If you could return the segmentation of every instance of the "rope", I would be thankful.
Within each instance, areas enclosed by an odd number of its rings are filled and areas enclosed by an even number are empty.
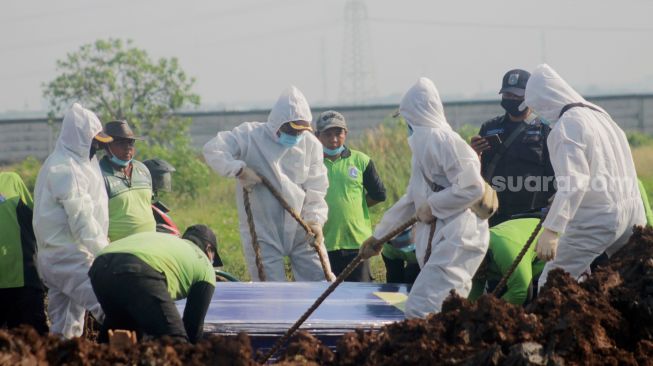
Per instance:
[[[430,229],[427,247],[424,258],[424,265],[427,263],[430,257],[432,248],[432,240],[433,240],[436,227],[436,225],[437,219],[430,224]]]
[[[341,273],[309,308],[289,329],[274,345],[268,353],[263,356],[264,357],[257,361],[262,364],[264,363],[279,350],[303,323],[321,304],[336,288],[339,284],[343,282],[364,259],[361,254],[358,254],[347,266]],[[380,252],[384,243],[392,239],[417,222],[417,218],[415,216],[378,240],[374,248],[378,252]]]
[[[247,221],[249,228],[251,240],[255,255],[255,260],[258,272],[258,276],[260,281],[266,281],[266,278],[261,258],[260,247],[258,241],[254,223],[253,216],[251,209],[249,197],[249,191],[243,188],[243,198],[245,210],[247,217]]]
[[[317,252],[326,280],[329,281],[329,275],[330,273],[328,264],[328,260],[316,241],[315,239],[315,235],[310,228],[287,202],[280,193],[265,176],[258,174],[262,182],[279,202],[282,206],[299,224],[313,239],[308,242]]]
[[[513,262],[511,266],[504,276],[503,276],[498,284],[495,288],[492,293],[493,296],[497,297],[501,290],[506,284],[508,279],[513,273],[530,247],[535,238],[540,230],[545,217],[544,215],[539,221],[531,235],[526,243],[516,258]]]

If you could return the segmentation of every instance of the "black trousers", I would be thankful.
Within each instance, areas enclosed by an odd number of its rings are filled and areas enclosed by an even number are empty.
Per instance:
[[[14,328],[22,324],[26,324],[31,326],[36,329],[39,333],[43,334],[47,333],[49,329],[45,311],[45,290],[31,287],[20,287],[18,288],[12,288],[0,289],[0,320],[0,327]]]
[[[137,257],[130,254],[113,253],[102,255],[96,258],[89,272],[91,283],[98,300],[105,313],[105,320],[100,331],[99,342],[108,342],[108,329],[120,329],[135,330],[140,338],[144,335],[156,337],[167,336],[183,341],[189,341],[180,315],[167,290],[166,278],[162,273],[158,272]]]
[[[386,283],[400,283],[413,284],[420,271],[418,263],[408,263],[401,259],[390,259],[382,255],[383,260],[386,268]]]
[[[328,255],[332,271],[337,277],[345,268],[358,254],[358,250],[354,249],[350,250],[346,249],[328,251]],[[369,262],[366,260],[355,268],[353,272],[344,280],[348,282],[370,282],[371,278],[369,266]]]

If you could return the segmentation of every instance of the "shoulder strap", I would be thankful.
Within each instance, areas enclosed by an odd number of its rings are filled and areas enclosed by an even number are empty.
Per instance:
[[[577,102],[579,103],[571,103],[566,105],[562,108],[558,118],[562,117],[563,114],[570,109],[576,107],[583,107],[591,109],[598,112],[604,112],[599,109],[594,107],[595,106],[588,105],[581,102]]]
[[[528,126],[528,123],[522,122],[508,137],[500,146],[500,150],[495,154],[493,158],[490,162],[486,171],[484,179],[488,180],[492,177],[498,163],[500,161],[504,154],[516,139]]]
[[[434,192],[438,192],[444,189],[444,187],[437,184],[438,183],[433,182],[428,178],[420,165],[420,173],[421,171],[423,177],[429,186],[430,189]]]

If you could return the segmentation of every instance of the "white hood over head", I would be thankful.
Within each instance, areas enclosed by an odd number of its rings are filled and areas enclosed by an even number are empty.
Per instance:
[[[57,145],[64,149],[69,151],[80,157],[88,159],[92,140],[102,129],[101,123],[97,116],[91,111],[82,107],[79,103],[74,103],[66,113],[62,123],[62,127]]]
[[[425,77],[421,77],[406,93],[401,100],[399,111],[409,125],[413,128],[417,127],[440,128],[451,129],[445,117],[440,96],[433,82],[429,79]]]
[[[572,103],[581,103],[590,104],[577,92],[554,70],[548,64],[540,64],[532,73],[527,83],[525,95],[525,104],[532,109],[541,117],[551,122],[556,122],[563,107]]]
[[[282,125],[288,122],[301,120],[303,121],[312,122],[312,116],[309,104],[304,95],[299,89],[294,86],[291,86],[284,91],[282,93],[273,107],[268,117],[267,125],[271,133],[276,136],[276,133]]]

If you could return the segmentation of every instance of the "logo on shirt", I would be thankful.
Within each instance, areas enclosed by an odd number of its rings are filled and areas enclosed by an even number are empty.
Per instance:
[[[529,135],[541,135],[541,131],[537,130],[529,130],[531,131],[526,131],[526,134]]]
[[[352,166],[349,167],[348,175],[353,179],[354,179],[358,178],[359,172],[359,171],[356,167]]]
[[[6,201],[6,197],[2,194],[0,192],[0,203],[2,203]]]

